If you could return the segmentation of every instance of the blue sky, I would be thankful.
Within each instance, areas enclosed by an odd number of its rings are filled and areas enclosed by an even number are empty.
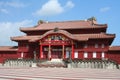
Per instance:
[[[108,33],[116,34],[116,37],[112,45],[120,45],[120,8],[119,10],[120,4],[120,0],[0,0],[0,46],[15,45],[17,45],[18,44],[10,40],[10,37],[13,36],[19,36],[24,35],[23,33],[19,31],[19,28],[22,27],[29,27],[33,26],[37,24],[38,20],[55,21],[80,20],[84,20],[91,17],[91,16],[95,16],[97,18],[97,22],[103,24],[108,24],[107,34]]]

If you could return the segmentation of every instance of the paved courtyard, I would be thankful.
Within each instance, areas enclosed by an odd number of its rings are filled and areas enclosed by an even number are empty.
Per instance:
[[[114,69],[88,69],[72,68],[0,68],[0,80],[120,80],[120,70]]]

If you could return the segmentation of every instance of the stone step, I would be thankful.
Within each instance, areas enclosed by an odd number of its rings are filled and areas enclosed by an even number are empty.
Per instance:
[[[61,59],[50,59],[52,60],[40,62],[40,64],[58,64],[56,63],[60,64],[64,64],[64,61]]]
[[[66,65],[62,59],[51,59],[50,61],[46,61],[38,63],[37,66],[40,67],[66,67]]]
[[[61,59],[51,59],[51,62],[63,62],[63,60]]]

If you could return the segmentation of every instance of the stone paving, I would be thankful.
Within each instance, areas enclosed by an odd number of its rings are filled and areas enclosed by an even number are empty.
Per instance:
[[[120,70],[116,69],[89,69],[73,68],[0,68],[0,80],[120,80]]]

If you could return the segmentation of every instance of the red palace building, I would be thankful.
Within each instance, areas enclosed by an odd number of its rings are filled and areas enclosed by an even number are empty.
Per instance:
[[[37,63],[37,66],[41,67],[42,66],[50,66],[50,60],[55,66],[55,63],[62,61],[67,66],[65,67],[70,67],[93,68],[119,68],[120,62],[120,46],[111,46],[111,44],[113,41],[115,37],[115,34],[110,34],[106,33],[107,28],[107,24],[98,24],[95,18],[90,18],[87,20],[73,21],[53,22],[45,22],[41,20],[37,23],[39,24],[33,27],[21,28],[20,27],[20,31],[24,32],[26,35],[23,36],[11,37],[11,40],[17,42],[18,44],[18,46],[1,46],[0,49],[0,62],[2,66],[14,66],[19,65],[19,66],[24,64],[24,66],[28,64],[29,62],[29,66],[33,64],[34,63]]]

